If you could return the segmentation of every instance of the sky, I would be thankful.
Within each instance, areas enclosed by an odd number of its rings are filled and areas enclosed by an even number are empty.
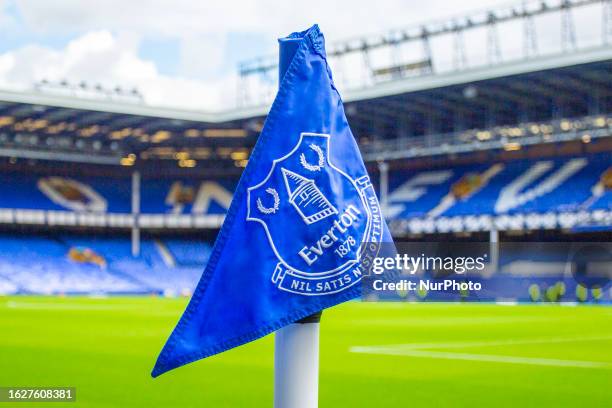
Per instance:
[[[277,38],[318,23],[329,42],[379,34],[393,29],[516,3],[496,0],[311,0],[307,1],[231,0],[0,0],[0,89],[28,89],[41,80],[98,83],[110,87],[139,88],[146,104],[212,111],[231,107],[236,101],[237,63],[251,58],[277,54]]]

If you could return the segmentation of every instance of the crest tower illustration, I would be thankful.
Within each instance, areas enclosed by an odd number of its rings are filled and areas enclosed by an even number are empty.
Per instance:
[[[298,212],[306,224],[312,224],[338,212],[336,209],[323,194],[312,180],[284,168],[281,168],[290,202]]]

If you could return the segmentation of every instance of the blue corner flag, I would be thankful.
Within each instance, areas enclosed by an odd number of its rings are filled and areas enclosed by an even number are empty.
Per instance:
[[[323,36],[316,25],[306,31],[292,34],[289,38],[302,40],[283,78],[261,134],[239,183],[208,263],[188,307],[162,350],[152,373],[154,377],[175,368],[249,342],[321,310],[359,296],[361,277],[383,242],[392,242],[373,188],[344,113],[342,101],[334,85],[326,58]]]

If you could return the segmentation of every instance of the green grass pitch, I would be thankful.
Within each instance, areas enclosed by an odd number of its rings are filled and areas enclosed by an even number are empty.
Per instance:
[[[612,309],[607,307],[542,305],[506,306],[486,304],[415,304],[351,302],[324,312],[321,328],[320,407],[546,407],[609,406],[612,396]],[[158,353],[186,304],[186,299],[136,298],[89,299],[85,298],[0,297],[0,386],[76,386],[77,403],[52,403],[53,407],[266,407],[272,406],[273,386],[273,336],[189,365],[152,380],[149,374]],[[18,407],[39,406],[44,404],[19,403]]]

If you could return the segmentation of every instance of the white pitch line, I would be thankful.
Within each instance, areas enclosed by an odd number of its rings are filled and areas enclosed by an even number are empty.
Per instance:
[[[355,347],[358,348],[364,348],[380,350],[386,350],[388,349],[395,350],[399,349],[404,350],[413,350],[439,348],[457,348],[480,347],[494,346],[515,345],[540,344],[575,342],[593,341],[612,340],[612,336],[574,336],[572,337],[538,338],[524,339],[513,339],[485,341],[474,341],[438,343],[414,343],[402,344]]]
[[[412,350],[394,350],[390,349],[384,350],[366,350],[367,348],[354,347],[349,351],[358,353],[375,354],[403,356],[426,358],[488,362],[518,364],[547,366],[585,368],[611,368],[609,363],[589,361],[569,360],[510,356],[500,355],[476,354]]]
[[[425,358],[477,361],[548,366],[588,368],[611,368],[612,364],[605,362],[570,360],[499,355],[463,353],[423,350],[437,348],[460,348],[515,345],[592,341],[611,340],[612,336],[586,337],[581,337],[517,339],[493,341],[438,343],[419,343],[377,346],[352,346],[349,351],[355,353],[389,355]]]

